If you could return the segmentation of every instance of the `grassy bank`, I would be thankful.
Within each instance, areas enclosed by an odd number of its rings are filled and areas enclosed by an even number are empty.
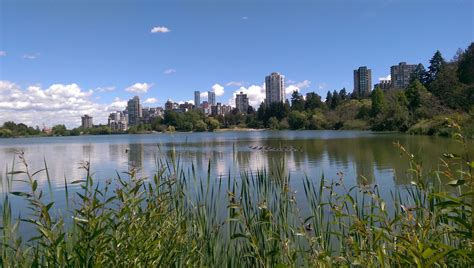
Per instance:
[[[472,185],[474,164],[467,154],[460,156],[449,154],[443,156],[444,169],[435,174],[424,174],[421,162],[397,143],[401,153],[412,163],[407,175],[413,183],[403,193],[394,190],[391,200],[383,200],[377,185],[346,186],[343,173],[331,181],[323,177],[320,181],[310,177],[303,178],[304,192],[296,192],[290,188],[292,178],[287,175],[283,163],[272,170],[264,170],[256,173],[244,172],[237,178],[225,178],[216,181],[210,177],[197,179],[193,168],[184,170],[179,156],[169,155],[157,159],[157,173],[152,179],[140,178],[134,168],[125,174],[118,174],[113,181],[98,183],[90,173],[90,164],[86,162],[82,165],[86,179],[67,183],[65,178],[64,192],[67,200],[76,200],[67,204],[67,211],[57,216],[54,200],[47,197],[48,189],[39,189],[38,180],[50,180],[47,166],[38,171],[29,171],[26,158],[20,153],[21,165],[17,165],[6,175],[5,184],[10,187],[15,183],[27,183],[29,191],[5,193],[2,210],[1,259],[3,266],[70,266],[167,267],[171,266],[244,267],[344,266],[393,267],[470,266],[474,260],[473,243]],[[30,212],[19,219],[11,208],[12,198],[21,198],[27,201]],[[27,225],[35,230],[35,235],[30,239],[19,234],[20,225]],[[445,176],[453,188],[450,192],[441,192],[438,183]],[[81,185],[74,197],[70,196],[72,185]],[[465,146],[464,138],[456,133],[461,146]],[[209,163],[209,171],[214,167]]]

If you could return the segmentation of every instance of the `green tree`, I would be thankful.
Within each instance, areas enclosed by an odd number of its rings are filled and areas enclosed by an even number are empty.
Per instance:
[[[219,121],[213,118],[208,118],[207,123],[208,126],[210,131],[215,131],[213,130],[219,129],[220,125]]]
[[[371,111],[371,115],[374,117],[381,113],[385,110],[386,106],[385,103],[385,99],[383,91],[379,88],[376,88],[372,93],[371,98],[372,102]]]
[[[275,130],[279,129],[279,122],[277,118],[275,117],[271,117],[268,121],[268,127],[273,130]]]
[[[69,134],[66,127],[62,124],[57,125],[53,126],[52,130],[52,134],[58,136],[65,136],[69,135]]]
[[[423,64],[419,63],[413,72],[410,78],[410,83],[414,82],[416,79],[424,85],[426,85],[428,80],[428,74],[423,65]]]
[[[207,130],[207,125],[203,120],[199,120],[199,122],[198,120],[194,126],[195,130],[195,131],[200,132],[208,131]]]
[[[469,45],[469,46],[465,52],[460,56],[459,65],[458,64],[457,74],[459,78],[460,82],[470,85],[470,84],[474,84],[474,42]]]
[[[421,92],[426,90],[426,88],[417,80],[413,81],[415,82],[410,83],[405,92],[405,94],[407,102],[407,106],[410,111],[413,111],[420,107],[421,103]]]
[[[335,89],[334,92],[333,91],[332,96],[330,106],[331,109],[335,109],[341,102],[341,98],[339,94]]]
[[[311,92],[306,94],[305,109],[308,110],[312,110],[317,108],[321,108],[323,107],[323,103],[321,100],[321,96],[314,92]]]
[[[328,90],[326,98],[325,103],[329,109],[331,107],[332,99],[333,97],[331,92],[329,91]]]
[[[306,127],[307,123],[307,117],[305,113],[303,112],[297,111],[293,111],[289,113],[288,122],[291,129],[303,129]]]
[[[428,69],[426,82],[429,86],[433,81],[435,81],[443,66],[446,62],[442,56],[441,52],[438,49],[430,60],[430,65]]]
[[[299,92],[295,90],[292,94],[291,97],[291,110],[296,111],[303,111],[305,107],[305,101],[303,97]]]

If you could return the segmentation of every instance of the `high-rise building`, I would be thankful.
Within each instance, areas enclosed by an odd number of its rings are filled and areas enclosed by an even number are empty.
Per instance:
[[[142,117],[142,109],[140,104],[140,100],[138,96],[134,97],[128,101],[127,105],[128,121],[128,125],[133,126],[135,126],[139,124]]]
[[[109,116],[108,121],[108,125],[112,130],[119,131],[126,131],[128,127],[126,117],[123,112],[117,111],[118,112],[111,113]]]
[[[353,95],[358,98],[362,98],[367,96],[370,95],[370,92],[372,88],[372,82],[371,69],[369,69],[365,66],[361,66],[363,67],[360,67],[356,70],[354,70],[354,86]]]
[[[235,100],[236,109],[241,113],[247,113],[248,111],[249,104],[249,100],[247,96],[247,94],[243,94],[243,92],[240,92],[240,94],[237,94]]]
[[[214,106],[216,105],[216,97],[215,92],[209,91],[208,91],[208,101],[209,105]]]
[[[409,84],[410,82],[411,76],[415,70],[416,70],[417,66],[416,64],[408,64],[405,62],[401,62],[397,65],[391,66],[390,70],[391,74],[391,84],[393,88],[402,89],[406,88]]]
[[[200,99],[200,91],[194,91],[194,103],[195,107],[200,107],[201,102]]]
[[[284,76],[276,72],[272,72],[268,77],[267,75],[265,79],[266,97],[265,102],[268,106],[272,103],[284,102],[285,100],[285,85]]]
[[[212,106],[211,107],[211,115],[213,116],[217,116],[222,114],[222,105],[219,101],[216,105]]]
[[[82,116],[81,118],[82,122],[81,127],[84,128],[92,128],[93,126],[93,117],[90,116],[86,114],[87,115]]]
[[[179,104],[175,102],[170,99],[165,103],[165,109],[166,111],[170,111],[175,110],[179,108]]]

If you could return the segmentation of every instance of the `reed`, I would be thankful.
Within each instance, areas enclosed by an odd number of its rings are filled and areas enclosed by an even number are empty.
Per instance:
[[[4,193],[3,199],[1,231],[1,262],[4,267],[23,266],[82,266],[87,267],[106,266],[129,267],[193,266],[206,267],[284,267],[307,266],[327,267],[338,266],[405,267],[471,266],[474,260],[473,213],[473,164],[467,155],[444,155],[442,162],[445,169],[433,174],[424,174],[421,163],[400,144],[396,144],[411,163],[410,174],[413,182],[403,192],[393,191],[390,200],[383,200],[377,185],[346,186],[343,173],[334,181],[322,176],[319,181],[309,177],[302,178],[305,193],[296,193],[291,188],[291,178],[285,170],[284,161],[272,170],[245,171],[237,178],[230,176],[216,180],[211,178],[212,162],[208,164],[207,178],[198,178],[193,164],[190,169],[184,168],[182,161],[174,152],[156,157],[157,172],[152,178],[141,178],[133,167],[127,173],[119,174],[112,180],[97,182],[92,175],[89,161],[81,164],[85,174],[84,179],[68,183],[65,177],[65,194],[68,201],[72,185],[80,185],[80,190],[74,193],[77,202],[68,202],[66,209],[56,213],[47,164],[41,170],[31,173],[24,155],[19,154],[20,166],[15,162],[2,179],[2,184],[11,187],[11,183],[27,183],[29,191]],[[14,218],[11,209],[10,198],[21,198],[27,201],[29,214]],[[442,176],[447,177],[456,191],[442,192],[438,182]],[[34,230],[35,235],[26,241],[19,231],[20,225],[27,225]],[[47,176],[49,195],[38,188],[38,180]],[[464,147],[463,136],[456,136]]]

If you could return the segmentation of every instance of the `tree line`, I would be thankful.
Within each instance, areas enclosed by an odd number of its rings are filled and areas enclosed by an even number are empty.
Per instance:
[[[447,61],[439,51],[435,52],[427,69],[420,63],[412,74],[409,86],[405,89],[393,89],[383,90],[376,87],[367,98],[358,98],[344,89],[328,91],[324,100],[315,92],[310,92],[303,95],[297,91],[293,92],[290,99],[284,102],[267,105],[263,103],[255,111],[251,106],[247,114],[240,113],[235,109],[228,114],[209,117],[200,111],[193,110],[183,113],[165,111],[163,118],[156,118],[149,124],[142,124],[130,127],[128,133],[141,133],[151,131],[211,131],[221,128],[251,128],[288,129],[353,129],[383,131],[397,131],[420,134],[448,136],[452,134],[449,125],[454,121],[462,125],[467,133],[472,137],[474,136],[474,43],[471,43],[466,50],[459,49],[452,60]],[[38,129],[7,121],[0,129],[0,137],[45,135]],[[52,129],[51,135],[109,134],[116,133],[106,126],[101,126],[89,129],[76,128],[69,131],[64,125],[56,125]]]

